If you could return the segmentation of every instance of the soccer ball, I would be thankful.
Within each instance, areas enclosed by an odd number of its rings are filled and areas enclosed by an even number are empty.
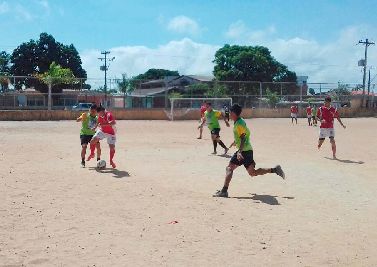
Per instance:
[[[104,160],[99,160],[97,163],[97,169],[105,169],[106,167],[106,161]]]

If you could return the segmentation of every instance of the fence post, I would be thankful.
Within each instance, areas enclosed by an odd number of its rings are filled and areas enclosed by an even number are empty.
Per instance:
[[[263,94],[262,82],[259,82],[260,92],[259,107],[261,107],[262,100]]]

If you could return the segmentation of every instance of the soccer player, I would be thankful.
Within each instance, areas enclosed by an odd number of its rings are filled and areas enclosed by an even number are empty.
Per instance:
[[[81,122],[80,138],[81,142],[81,163],[82,167],[85,167],[85,158],[87,147],[95,133],[95,131],[91,129],[97,125],[98,116],[97,118],[97,106],[96,104],[92,104],[88,112],[85,112],[81,114],[81,116],[76,119],[77,122]],[[100,144],[99,143],[96,145],[97,151],[97,160],[100,160],[101,152]]]
[[[331,97],[326,97],[325,100],[324,104],[322,107],[318,108],[317,115],[318,118],[321,123],[320,130],[319,140],[318,145],[318,149],[320,149],[326,137],[329,137],[332,148],[333,156],[334,159],[336,159],[336,146],[335,139],[334,122],[334,118],[336,118],[344,129],[346,128],[346,127],[341,120],[338,113],[337,109],[332,106],[331,105]]]
[[[201,122],[204,116],[204,114],[206,110],[206,101],[204,101],[200,108],[201,118],[200,120]],[[202,137],[203,127],[200,127],[199,129],[200,133],[199,137],[196,139],[202,139]]]
[[[295,118],[296,124],[297,124],[298,111],[298,107],[296,105],[292,105],[290,109],[291,110],[291,114],[292,124],[293,124]]]
[[[220,128],[219,119],[223,118],[227,127],[230,127],[229,123],[221,112],[212,108],[212,104],[208,102],[206,104],[206,110],[202,119],[202,121],[198,128],[203,128],[203,126],[206,122],[211,133],[211,137],[213,142],[214,152],[211,154],[217,154],[217,144],[221,144],[219,145],[225,150],[224,154],[226,154],[229,150],[221,140],[219,134],[221,129]]]
[[[312,108],[310,104],[309,105],[306,109],[307,117],[308,121],[308,125],[311,126],[312,124]]]
[[[97,108],[98,116],[98,123],[95,128],[99,127],[93,137],[90,143],[91,154],[89,156],[87,160],[88,161],[94,157],[94,153],[96,145],[102,140],[106,138],[110,149],[110,165],[114,168],[116,168],[116,165],[113,160],[115,153],[115,148],[116,138],[114,126],[115,126],[116,122],[111,112],[107,111],[104,107],[100,106]]]
[[[229,108],[228,104],[224,104],[223,108],[225,116],[225,118],[229,123],[230,117]]]
[[[312,110],[312,115],[311,113],[312,117],[312,124],[313,126],[317,126],[317,120],[316,116],[317,112],[317,109],[315,105],[313,105]]]
[[[255,169],[255,162],[253,158],[253,150],[252,146],[250,142],[250,132],[243,118],[240,116],[242,112],[242,107],[237,104],[233,104],[230,110],[230,116],[234,123],[233,131],[234,137],[234,143],[238,149],[231,159],[226,169],[226,173],[224,185],[222,189],[216,192],[213,196],[216,197],[228,197],[228,189],[233,175],[233,171],[240,166],[244,165],[249,175],[253,177],[255,176],[268,174],[270,173],[274,173],[285,179],[285,175],[280,165],[278,165],[274,168],[267,168],[269,169],[261,168]]]

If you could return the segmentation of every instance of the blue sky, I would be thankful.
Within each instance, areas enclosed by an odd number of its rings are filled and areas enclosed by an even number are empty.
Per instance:
[[[377,1],[367,0],[362,2],[353,0],[311,1],[282,0],[218,1],[166,1],[74,0],[0,0],[0,25],[3,33],[0,39],[0,50],[10,51],[23,41],[38,37],[39,33],[44,31],[50,33],[59,41],[65,43],[73,43],[82,55],[82,59],[90,77],[103,77],[99,71],[97,58],[100,50],[109,49],[116,58],[109,74],[115,77],[125,72],[130,76],[142,72],[151,67],[162,67],[176,69],[185,74],[210,74],[213,68],[211,61],[216,50],[225,43],[255,45],[265,45],[270,48],[274,56],[299,74],[309,75],[311,81],[330,81],[359,82],[361,75],[356,65],[357,61],[363,54],[363,48],[355,45],[358,40],[367,37],[377,41]],[[371,65],[377,66],[377,47],[371,47],[370,59]]]

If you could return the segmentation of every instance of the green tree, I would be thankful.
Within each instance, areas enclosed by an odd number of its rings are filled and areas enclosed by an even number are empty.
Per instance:
[[[313,88],[309,88],[309,92],[311,95],[315,95],[315,90]]]
[[[133,85],[130,80],[129,78],[128,80],[126,73],[122,74],[122,79],[118,81],[117,80],[118,90],[123,93],[123,105],[125,109],[126,107],[126,95],[130,93],[134,90]]]
[[[134,77],[133,79],[138,80],[153,80],[162,79],[167,76],[179,76],[179,72],[178,71],[174,71],[163,69],[152,69],[154,68],[150,69],[143,74],[140,74]]]
[[[249,81],[272,82],[296,82],[296,74],[288,69],[286,66],[278,62],[271,54],[268,48],[261,46],[250,46],[228,45],[228,44],[216,51],[214,62],[214,74],[216,78],[221,81]]]
[[[224,85],[217,82],[215,82],[212,87],[209,87],[209,89],[205,94],[206,97],[218,98],[227,96],[227,87]]]
[[[10,55],[5,51],[1,51],[0,54],[0,87],[2,92],[4,92],[9,89],[9,84],[10,82],[8,77],[10,73]]]
[[[21,89],[22,85],[29,87],[33,87],[42,92],[47,92],[48,88],[46,84],[37,79],[32,78],[37,75],[42,74],[48,71],[52,62],[55,62],[63,68],[69,68],[76,77],[85,79],[82,82],[84,83],[87,76],[86,72],[82,67],[81,59],[78,52],[73,44],[69,45],[65,45],[55,40],[53,36],[46,33],[41,33],[38,40],[31,40],[20,45],[14,50],[11,56],[11,61],[12,65],[10,70],[12,75],[19,76],[26,76],[31,78],[19,79],[17,80],[15,85],[16,89]],[[54,86],[53,91],[55,93],[61,92],[64,85],[60,84],[59,86]],[[85,85],[81,85],[77,83],[73,86],[76,88],[85,87]]]
[[[273,92],[269,89],[266,90],[266,95],[268,103],[270,107],[271,108],[275,108],[277,103],[280,101],[279,98],[278,94],[275,92]]]
[[[50,65],[49,69],[45,73],[37,75],[37,78],[48,87],[48,110],[51,110],[52,105],[51,96],[52,88],[57,85],[63,84],[70,83],[74,82],[75,78],[73,72],[68,68],[64,68],[54,62],[53,61]]]

